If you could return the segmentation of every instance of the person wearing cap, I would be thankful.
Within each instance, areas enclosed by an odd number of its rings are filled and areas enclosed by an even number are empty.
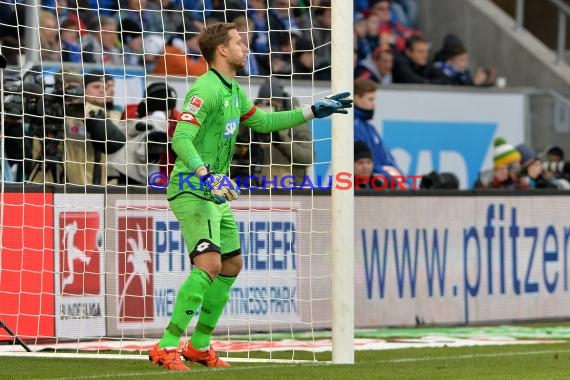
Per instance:
[[[151,173],[160,171],[168,175],[172,170],[176,157],[168,143],[173,136],[180,113],[176,110],[177,94],[173,87],[159,81],[151,84],[146,89],[144,99],[137,104],[128,104],[121,118],[127,121],[127,136],[128,140],[126,148],[112,155],[109,159],[112,163],[109,173],[110,183],[114,185],[140,185],[146,183],[146,179]]]
[[[514,146],[510,144],[502,137],[497,137],[494,142],[493,157],[493,162],[494,166],[492,170],[481,173],[475,185],[476,189],[503,189],[507,190],[522,189],[529,187],[520,180],[521,161],[522,157],[520,152]]]
[[[373,178],[374,174],[373,170],[374,166],[373,158],[371,150],[365,142],[359,140],[354,143],[354,177],[361,176],[368,177],[369,179],[368,183],[362,184],[355,180],[355,190],[370,188],[384,188],[384,181],[379,177]],[[374,180],[374,187],[372,185]]]
[[[126,139],[124,133],[114,122],[109,119],[106,109],[106,77],[102,71],[94,71],[83,75],[83,81],[85,100],[84,112],[85,118],[84,122],[73,118],[66,118],[66,142],[65,146],[66,166],[66,177],[68,182],[82,185],[91,184],[103,186],[107,184],[107,155],[115,152],[123,147]]]
[[[200,31],[192,22],[180,27],[178,35],[171,38],[169,42],[165,45],[163,53],[156,61],[153,73],[158,75],[191,76],[199,76],[203,74],[207,71],[207,65],[205,60],[201,57],[198,45],[198,39]]]
[[[124,55],[124,65],[141,65],[144,61],[144,46],[142,30],[138,24],[131,19],[125,18],[120,21],[119,27],[121,31],[121,37]]]

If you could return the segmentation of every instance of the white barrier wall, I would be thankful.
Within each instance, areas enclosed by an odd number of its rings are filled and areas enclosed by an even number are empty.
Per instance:
[[[569,263],[570,227],[567,196],[455,196],[446,197],[422,196],[368,196],[355,198],[355,277],[356,327],[413,326],[418,320],[430,324],[474,324],[566,318],[570,315],[569,290]],[[57,337],[158,335],[164,329],[172,312],[177,290],[191,269],[179,226],[162,195],[102,195],[57,194],[54,198],[54,225],[55,321]],[[330,327],[331,306],[330,207],[330,196],[281,196],[253,195],[232,203],[241,237],[244,266],[219,326],[219,331],[295,331]]]
[[[430,324],[463,324],[556,318],[562,318],[570,315],[568,279],[569,267],[570,221],[568,217],[568,197],[562,196],[465,197],[358,197],[356,213],[356,279],[357,325],[362,328],[383,325],[415,325],[416,317]]]

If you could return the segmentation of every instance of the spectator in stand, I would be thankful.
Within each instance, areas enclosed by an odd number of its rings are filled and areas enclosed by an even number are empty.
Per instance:
[[[77,0],[45,0],[41,2],[43,3],[42,8],[47,10],[54,14],[60,23],[67,19],[74,21],[78,26],[78,30],[80,30],[82,35],[85,34],[87,29],[86,24],[80,17],[77,7]]]
[[[24,20],[26,16],[26,12],[29,7],[23,0],[0,3],[0,46],[2,46],[2,54],[6,57],[8,65],[19,65],[22,57],[20,50],[22,42],[26,40],[26,33],[27,26],[19,22],[19,20]]]
[[[117,31],[117,26],[113,17],[107,16],[100,16],[100,19],[96,19],[90,24],[89,33],[81,38],[83,55],[83,59],[85,63],[96,63],[100,65],[123,65],[122,51],[118,48],[119,35]]]
[[[399,21],[405,26],[411,28],[416,28],[417,23],[418,19],[418,7],[417,0],[393,0],[391,6],[391,11],[395,14],[395,18]]]
[[[315,67],[320,68],[329,67],[331,63],[330,61],[331,57],[331,25],[332,21],[331,14],[331,0],[321,0],[318,6],[314,7],[313,28],[311,29],[312,39],[315,49],[314,53],[313,53],[315,61]],[[328,75],[324,73],[321,76],[330,78],[330,71]]]
[[[369,55],[366,59],[362,60],[355,68],[355,79],[364,78],[370,79],[381,85],[391,84],[393,81],[392,74],[394,59],[393,53],[390,49],[385,50],[379,47],[374,50],[373,54]]]
[[[366,40],[370,50],[373,51],[380,45],[380,36],[379,32],[380,26],[380,17],[373,13],[367,16],[366,21]],[[382,47],[387,48],[390,46],[386,44]]]
[[[564,162],[564,153],[562,149],[558,146],[549,146],[545,151],[543,155],[542,163],[543,167],[543,174],[546,179],[549,180],[553,178],[558,180],[562,179],[566,181],[570,178],[569,172],[570,166]]]
[[[120,128],[107,118],[105,107],[105,86],[104,77],[97,73],[80,76],[75,74],[64,73],[60,83],[56,80],[56,87],[71,85],[75,81],[83,81],[85,97],[84,110],[85,118],[71,117],[65,117],[66,134],[65,139],[65,170],[66,182],[74,184],[87,185],[91,184],[98,185],[106,185],[107,181],[107,155],[113,153],[122,148],[125,142],[125,137]]]
[[[383,174],[389,182],[393,176],[400,176],[404,174],[397,164],[389,149],[384,143],[380,135],[374,126],[369,122],[373,118],[376,99],[377,83],[369,79],[363,78],[355,80],[354,85],[354,137],[355,141],[362,141],[366,143],[372,152],[374,164],[373,172],[377,174]]]
[[[560,188],[564,189],[569,184],[565,180],[558,183],[557,179],[553,177],[547,178],[544,175],[544,167],[539,157],[535,153],[533,149],[525,145],[519,145],[517,148],[521,154],[522,158],[522,164],[519,172],[520,180],[527,188],[534,189],[555,189]]]
[[[60,28],[60,37],[62,52],[62,61],[67,62],[71,62],[78,63],[82,62],[82,58],[80,41],[79,32],[79,25],[74,21],[70,19],[66,19],[61,22]]]
[[[143,38],[142,31],[138,24],[129,19],[125,19],[121,21],[122,32],[121,30],[122,43],[124,54],[123,56],[124,60],[124,65],[136,65],[138,66],[143,65],[144,61],[143,46]]]
[[[114,122],[119,125],[118,120],[120,120],[123,112],[123,108],[119,105],[114,103],[115,89],[116,84],[114,78],[110,75],[104,75],[105,83],[105,106],[107,118],[111,119]],[[104,74],[101,71],[100,74]],[[97,73],[97,71],[94,72]]]
[[[458,46],[449,50],[448,52],[446,61],[435,62],[433,66],[433,72],[430,74],[432,79],[437,78],[444,84],[463,86],[481,86],[486,84],[487,79],[487,74],[483,68],[479,67],[475,72],[474,76],[472,76],[469,67],[469,57],[466,49],[462,46]]]
[[[176,110],[177,95],[174,89],[162,82],[156,82],[148,86],[146,90],[145,99],[138,103],[128,105],[123,116],[127,125],[126,131],[127,141],[124,148],[109,157],[110,167],[109,171],[110,183],[118,185],[144,185],[152,172],[160,171],[170,174],[176,157],[169,147],[169,141],[174,132],[179,114]]]
[[[499,137],[494,142],[493,158],[494,164],[494,169],[481,173],[475,185],[475,189],[501,189],[510,190],[527,188],[528,186],[520,179],[519,174],[521,166],[521,161],[522,157],[520,152],[516,149],[503,138]]]
[[[191,23],[188,23],[185,30],[183,26],[178,30],[178,34],[171,38],[168,44],[166,44],[164,54],[158,58],[154,70],[154,74],[165,75],[192,76],[197,76],[201,75],[207,71],[207,64],[200,54],[198,43],[199,29]]]
[[[125,0],[121,2],[121,9],[117,12],[115,16],[117,23],[122,22],[126,19],[130,20],[138,26],[145,35],[145,37],[148,35],[157,34],[161,36],[164,30],[160,10],[151,10],[146,0]]]
[[[445,36],[441,49],[434,55],[434,60],[433,71],[429,74],[433,77],[439,77],[445,84],[475,86],[489,86],[494,84],[496,77],[496,72],[494,68],[486,69],[478,66],[472,76],[468,69],[469,65],[469,58],[467,50],[462,41],[456,35],[449,34]]]
[[[448,79],[441,77],[435,79],[428,65],[430,47],[428,42],[419,36],[411,36],[406,42],[406,48],[404,54],[396,54],[393,71],[393,83],[406,83],[425,84],[429,83],[438,84],[445,84]]]
[[[234,18],[233,21],[236,24],[237,30],[241,37],[244,45],[248,47],[248,52],[246,58],[246,64],[243,70],[238,71],[238,75],[241,76],[256,75],[267,74],[260,71],[261,68],[259,63],[257,60],[257,55],[250,50],[250,42],[253,41],[254,35],[254,23],[250,19],[240,15]]]
[[[389,188],[383,181],[382,177],[378,176],[374,178],[375,175],[373,171],[374,165],[372,154],[371,150],[365,142],[359,140],[354,143],[354,177],[361,176],[368,177],[369,179],[368,183],[362,184],[355,180],[355,190],[365,189],[382,188],[385,186],[388,190]]]
[[[57,17],[52,13],[42,9],[39,13],[40,25],[39,23],[40,39],[41,59],[44,61],[57,62],[61,62],[61,55],[58,33]]]
[[[362,13],[355,13],[354,18],[354,46],[358,54],[357,57],[357,61],[365,59],[372,53],[372,50],[369,43],[367,39],[367,21]]]
[[[370,0],[370,12],[379,17],[380,21],[379,31],[380,41],[380,45],[385,46],[389,45],[398,52],[403,52],[406,46],[406,40],[413,35],[419,35],[419,32],[411,28],[406,27],[394,17],[390,8],[391,6],[391,0]]]
[[[250,46],[250,50],[254,51],[257,53],[269,53],[270,49],[269,42],[269,29],[267,19],[267,8],[265,0],[247,0],[248,17],[253,21],[254,27],[254,38]]]

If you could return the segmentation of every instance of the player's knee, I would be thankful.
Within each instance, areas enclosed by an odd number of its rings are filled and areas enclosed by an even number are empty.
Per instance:
[[[221,262],[217,263],[208,263],[207,267],[201,269],[207,272],[213,281],[214,280],[220,272],[222,268],[222,266]]]

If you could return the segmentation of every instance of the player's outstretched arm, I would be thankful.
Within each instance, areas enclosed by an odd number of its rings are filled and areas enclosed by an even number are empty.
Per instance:
[[[348,108],[352,107],[353,100],[349,98],[350,92],[343,92],[317,101],[312,105],[290,111],[286,111],[267,113],[259,109],[255,109],[249,113],[247,118],[242,118],[241,122],[246,126],[260,133],[269,133],[292,128],[314,118],[325,118],[335,113],[348,114]]]

